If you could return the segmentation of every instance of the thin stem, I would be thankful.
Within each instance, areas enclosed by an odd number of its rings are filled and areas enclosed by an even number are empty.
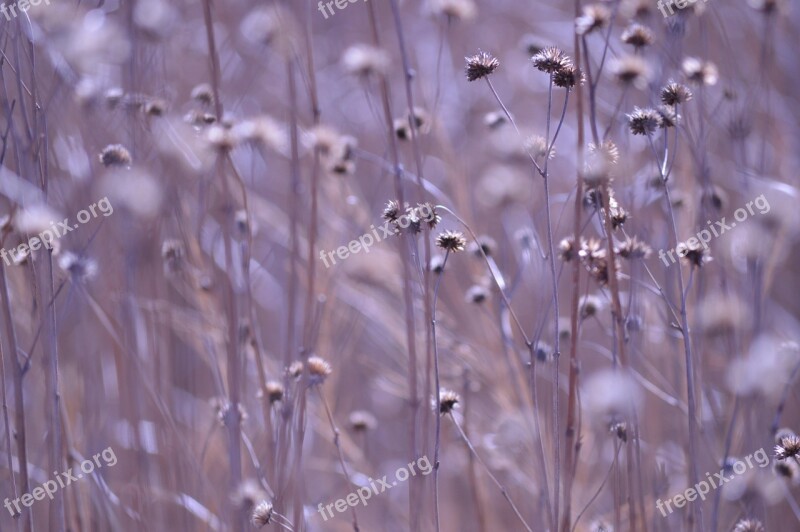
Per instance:
[[[438,345],[436,335],[436,305],[441,281],[445,273],[445,267],[451,250],[447,250],[444,257],[442,265],[442,273],[438,275],[435,286],[432,303],[431,321],[434,359],[435,393],[435,407],[436,419],[435,436],[434,459],[434,502],[436,530],[440,531],[440,520],[438,490],[439,460],[441,433],[441,418],[439,360],[438,351]]]

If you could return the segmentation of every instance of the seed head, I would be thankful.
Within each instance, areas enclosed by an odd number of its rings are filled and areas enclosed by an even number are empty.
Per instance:
[[[791,435],[782,438],[779,444],[775,446],[775,456],[777,460],[782,460],[800,455],[800,439],[796,436]]]
[[[784,427],[777,430],[775,434],[775,442],[778,446],[784,438],[792,436],[796,436],[795,432],[788,428]]]
[[[548,150],[549,146],[545,138],[540,135],[532,135],[526,139],[523,146],[526,152],[532,156],[537,162],[542,163],[546,156],[550,159],[554,158],[556,154],[555,147]]]
[[[633,46],[637,50],[653,44],[655,40],[655,38],[652,31],[647,27],[637,23],[633,23],[624,30],[621,36],[621,40],[625,43]]]
[[[507,118],[504,113],[495,111],[491,111],[485,115],[483,121],[486,126],[491,129],[497,129],[507,122]]]
[[[466,240],[461,232],[449,230],[439,234],[436,238],[436,245],[442,249],[453,253],[463,251],[466,246]]]
[[[77,282],[84,282],[94,277],[97,272],[97,263],[93,260],[87,257],[79,256],[71,252],[66,252],[59,257],[58,264],[61,269],[69,273],[72,279]]]
[[[661,101],[666,105],[672,106],[685,103],[692,99],[692,92],[687,86],[673,81],[671,81],[661,89]]]
[[[399,219],[401,210],[399,202],[395,200],[390,200],[386,205],[383,211],[382,216],[384,220],[394,223]]]
[[[439,410],[440,414],[448,414],[455,408],[457,403],[459,403],[460,399],[459,395],[455,392],[445,389],[441,389],[439,396]],[[435,407],[435,400],[434,402],[434,409]]]
[[[649,69],[646,62],[639,56],[629,55],[616,60],[612,65],[612,73],[619,83],[626,85],[632,85],[638,88],[643,88],[649,77]]]
[[[685,248],[685,253],[682,258],[693,267],[700,268],[712,260],[708,252],[708,250],[698,243],[695,246],[694,242],[692,245],[686,244],[679,244],[677,248]],[[676,249],[680,255],[681,249]]]
[[[609,427],[609,432],[617,436],[621,441],[626,442],[628,437],[627,428],[627,424],[624,422],[618,422],[612,423]]]
[[[476,8],[473,0],[431,0],[431,9],[434,14],[446,16],[450,21],[465,20],[470,20],[474,18],[476,13]]]
[[[129,166],[132,162],[132,158],[129,151],[125,147],[120,144],[113,144],[105,147],[99,155],[99,159],[102,164],[107,167],[114,166]]]
[[[493,255],[497,248],[497,244],[495,240],[488,235],[478,236],[478,239],[470,244],[469,249],[474,256],[478,258],[482,258],[484,254],[488,257]]]
[[[689,81],[697,85],[704,85],[708,86],[715,85],[718,80],[718,70],[715,64],[692,57],[686,57],[682,63],[682,69],[684,74]]]
[[[575,23],[575,30],[578,35],[586,35],[596,30],[603,28],[608,24],[611,14],[608,8],[601,4],[589,4],[583,8],[582,15],[576,18]]]
[[[357,44],[346,49],[342,57],[342,64],[346,72],[350,74],[365,77],[372,75],[380,75],[385,74],[391,63],[390,58],[387,52],[381,49],[365,44]]]
[[[763,525],[760,521],[753,519],[743,519],[738,521],[734,527],[733,532],[765,532],[765,529]]]
[[[271,503],[265,500],[255,506],[251,515],[251,523],[257,528],[261,528],[266,525],[269,524],[273,514],[273,507]]]
[[[191,92],[191,98],[196,101],[204,105],[209,106],[214,103],[213,90],[210,84],[206,83],[201,83],[193,88]]]
[[[331,374],[332,368],[330,364],[322,358],[317,356],[313,356],[308,359],[307,364],[310,377],[310,381],[312,385],[323,383],[326,378]]]
[[[266,499],[267,495],[259,484],[255,480],[247,479],[242,482],[236,489],[231,498],[235,505],[241,509],[249,512],[259,503]]]
[[[581,299],[579,305],[580,314],[583,319],[596,315],[602,307],[602,301],[597,296],[591,295],[581,296]]]
[[[666,129],[672,127],[676,127],[681,117],[676,111],[675,107],[667,105],[659,105],[657,110],[661,118],[661,128]]]
[[[640,241],[635,237],[629,237],[617,247],[616,252],[618,254],[622,257],[629,260],[641,259],[645,259],[651,254],[651,248],[646,244]]]
[[[375,417],[371,413],[361,410],[351,412],[349,419],[350,427],[356,432],[364,432],[375,428],[377,424]]]
[[[465,299],[468,303],[480,304],[486,301],[489,297],[489,293],[486,288],[480,285],[472,285],[468,290],[466,294]]]
[[[430,270],[434,273],[438,275],[443,273],[445,265],[444,264],[444,257],[440,255],[434,255],[430,261]]]
[[[610,140],[605,140],[598,146],[593,143],[589,143],[588,147],[590,156],[598,158],[605,164],[609,166],[617,164],[619,159],[619,151],[615,143]]]
[[[547,47],[533,56],[531,60],[534,67],[542,72],[553,74],[573,64],[571,60],[563,51],[556,47]]]
[[[302,374],[304,366],[302,361],[296,361],[291,363],[289,367],[287,368],[287,372],[291,377],[295,378],[299,378]]]
[[[553,74],[553,82],[556,86],[569,89],[574,87],[577,84],[583,84],[584,80],[584,75],[578,68],[573,65],[569,65]]]
[[[474,81],[491,75],[499,66],[499,61],[487,52],[479,51],[478,53],[470,57],[465,57],[465,70],[468,81]]]
[[[800,483],[800,466],[798,466],[797,462],[788,460],[784,461],[778,461],[774,462],[773,469],[776,475],[794,484]]]
[[[427,222],[430,229],[434,229],[441,221],[441,217],[437,211],[435,205],[429,202],[418,204],[416,210],[419,216],[421,216],[423,221]]]
[[[266,382],[265,387],[268,399],[271,405],[272,404],[283,400],[284,394],[284,388],[282,383],[276,380],[271,380]]]
[[[633,113],[627,114],[629,128],[632,134],[650,136],[661,126],[662,120],[661,115],[655,110],[651,108],[643,108],[635,107]]]

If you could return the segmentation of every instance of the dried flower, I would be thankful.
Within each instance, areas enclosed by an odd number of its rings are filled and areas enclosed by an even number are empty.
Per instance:
[[[287,368],[287,372],[291,377],[296,378],[300,377],[302,374],[304,366],[302,361],[296,361],[291,363],[289,367]]]
[[[269,524],[273,514],[273,507],[271,503],[265,500],[264,500],[254,508],[251,517],[251,523],[257,528],[261,528],[266,525]]]
[[[484,254],[488,257],[492,256],[497,248],[497,244],[495,240],[489,236],[483,235],[478,237],[476,241],[472,242],[469,247],[471,253],[478,258],[482,258]]]
[[[627,115],[630,131],[635,135],[642,135],[651,136],[661,125],[661,115],[655,110],[651,108],[643,108],[635,107],[633,113]]]
[[[633,23],[624,30],[621,36],[622,42],[634,46],[637,50],[653,44],[656,41],[652,31],[647,27],[637,23]]]
[[[265,388],[269,402],[272,404],[283,400],[284,394],[284,388],[282,383],[278,381],[274,380],[270,380],[265,383]]]
[[[97,263],[93,260],[87,257],[82,257],[70,252],[65,252],[59,257],[58,264],[61,269],[69,273],[74,281],[79,282],[83,282],[93,277],[97,272]]]
[[[765,528],[760,521],[753,519],[743,519],[738,521],[734,527],[732,532],[765,532]]]
[[[618,422],[610,424],[609,428],[609,432],[616,435],[621,441],[626,442],[628,437],[627,430],[627,424],[624,422]]]
[[[800,467],[796,461],[778,461],[773,464],[773,469],[776,475],[794,484],[798,484],[800,481]]]
[[[692,93],[688,87],[682,84],[672,81],[671,81],[661,89],[661,101],[666,105],[672,106],[684,103],[690,101],[692,98]]]
[[[371,413],[361,410],[351,412],[349,418],[349,422],[352,429],[357,432],[362,432],[376,428],[377,422],[375,418]]]
[[[434,255],[430,261],[430,270],[437,275],[443,273],[445,265],[444,262],[444,257],[440,255]]]
[[[638,88],[644,88],[649,77],[649,69],[646,62],[640,56],[632,55],[627,55],[613,62],[612,67],[612,73],[619,83],[626,85],[632,85]]]
[[[553,74],[553,82],[556,86],[569,89],[573,87],[577,84],[583,84],[584,80],[584,75],[578,68],[573,65],[569,65]]]
[[[380,75],[385,74],[390,64],[390,59],[388,53],[381,49],[365,44],[357,44],[346,49],[342,57],[342,64],[345,70],[350,74],[365,77],[372,75]]]
[[[782,438],[779,444],[775,446],[774,452],[777,460],[782,460],[800,455],[800,438],[794,435],[790,435]]]
[[[652,250],[648,245],[640,241],[634,236],[633,238],[629,237],[617,247],[616,252],[618,254],[622,257],[629,260],[642,259],[646,259],[650,254]]]
[[[472,285],[468,290],[465,296],[465,300],[470,303],[479,304],[484,302],[489,298],[489,294],[486,288],[480,285]]]
[[[676,127],[681,117],[676,111],[675,107],[666,105],[659,105],[657,110],[661,118],[661,128],[666,129],[670,127]]]
[[[213,90],[210,84],[206,83],[201,83],[193,88],[191,92],[191,98],[196,101],[204,105],[209,106],[213,105],[214,101]]]
[[[583,8],[582,15],[576,18],[575,23],[575,30],[578,35],[586,35],[594,31],[604,27],[608,24],[611,14],[608,8],[601,4],[589,4]]]
[[[400,216],[400,205],[398,201],[394,200],[390,200],[385,207],[383,211],[382,216],[384,220],[389,221],[393,223],[397,222]]]
[[[569,262],[576,257],[576,251],[573,237],[569,237],[561,240],[558,246],[558,255],[560,259],[565,262]]]
[[[327,377],[331,374],[332,368],[330,364],[322,358],[317,356],[312,356],[308,358],[307,365],[310,376],[310,381],[311,385],[320,384],[324,382]]]
[[[468,81],[474,81],[491,75],[499,66],[499,61],[487,52],[479,51],[478,53],[470,57],[465,57],[465,70]]]
[[[114,166],[129,166],[132,162],[132,158],[130,152],[125,147],[120,144],[113,144],[105,147],[99,155],[99,159],[102,164],[107,167]]]
[[[596,315],[602,307],[602,301],[599,297],[592,295],[581,296],[579,304],[579,309],[581,318],[585,319]]]
[[[718,79],[718,71],[716,65],[710,62],[701,60],[693,57],[686,57],[682,63],[682,69],[686,77],[689,81],[698,85],[705,85],[709,86],[717,84]]]
[[[459,252],[464,250],[466,246],[466,240],[461,232],[449,230],[439,234],[436,238],[436,246],[449,252]]]
[[[546,156],[550,159],[554,158],[556,153],[555,148],[548,149],[549,147],[545,137],[538,135],[532,135],[526,139],[523,146],[526,152],[532,156],[533,156],[536,161],[541,163]]]
[[[561,50],[556,47],[547,47],[532,57],[531,61],[536,69],[549,74],[553,74],[567,67],[572,65],[571,59]]]
[[[507,122],[507,118],[504,113],[496,111],[492,111],[485,115],[483,121],[485,125],[491,129],[496,129],[498,128]]]
[[[699,268],[711,260],[708,250],[698,243],[695,245],[694,243],[690,244],[680,243],[676,247],[676,251],[686,262],[695,267]]]
[[[235,505],[239,508],[243,510],[249,511],[255,507],[258,503],[266,499],[267,495],[258,482],[250,479],[246,479],[236,489],[231,498]]]
[[[775,441],[776,445],[780,445],[782,440],[787,437],[796,437],[796,433],[792,430],[788,428],[784,427],[777,430],[775,434]]]
[[[439,410],[440,414],[448,414],[455,408],[457,403],[459,403],[460,399],[459,395],[455,392],[442,388],[439,395]],[[433,405],[436,406],[435,400]]]
[[[431,11],[437,15],[444,15],[450,20],[470,20],[474,18],[476,13],[476,7],[473,0],[431,0]]]

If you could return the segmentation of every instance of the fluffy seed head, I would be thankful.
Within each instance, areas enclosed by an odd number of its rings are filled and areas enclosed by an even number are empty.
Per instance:
[[[284,388],[282,383],[276,380],[269,380],[265,385],[267,396],[270,403],[271,404],[282,400],[284,396]]]
[[[436,245],[440,248],[453,253],[463,251],[466,246],[466,240],[461,232],[449,230],[439,234],[436,238]]]
[[[308,359],[307,363],[311,384],[320,384],[332,373],[332,368],[330,364],[322,358],[317,356],[313,356]]]
[[[642,135],[651,136],[661,126],[662,120],[661,116],[655,109],[649,108],[643,108],[635,107],[633,112],[627,115],[629,128],[632,134],[637,135]]]
[[[692,245],[686,244],[679,244],[679,247],[685,247],[685,254],[682,258],[689,264],[694,267],[700,268],[712,260],[707,249],[706,249],[699,244],[695,245],[692,242]],[[676,250],[680,253],[680,250]]]
[[[608,24],[611,14],[608,8],[601,4],[589,4],[583,8],[582,15],[576,18],[575,23],[575,30],[578,35],[586,35],[602,28]]]
[[[487,289],[483,286],[479,285],[472,285],[468,290],[465,296],[465,300],[470,303],[480,304],[486,301],[489,297],[489,293]]]
[[[654,44],[655,38],[652,31],[647,27],[637,23],[633,23],[624,30],[621,36],[621,40],[625,43],[634,46],[634,48],[639,49]]]
[[[499,61],[487,52],[479,51],[478,53],[470,57],[465,57],[465,70],[468,81],[474,81],[491,75],[499,66]]]
[[[376,428],[377,422],[375,418],[371,413],[361,410],[351,412],[349,418],[349,422],[352,429],[357,432],[362,432]]]
[[[457,393],[447,389],[441,389],[439,396],[439,410],[440,414],[446,414],[451,412],[455,408],[457,403],[460,401],[460,397]],[[435,401],[434,406],[435,408]]]
[[[105,147],[99,155],[99,159],[102,164],[107,167],[114,166],[127,166],[131,164],[132,158],[129,151],[125,147],[120,144],[113,144]]]
[[[760,521],[753,519],[743,519],[738,521],[734,527],[732,532],[765,532],[765,529],[763,525]]]
[[[800,455],[800,438],[794,435],[790,435],[782,438],[779,444],[775,446],[775,456],[777,460],[782,460]]]
[[[649,77],[649,68],[646,62],[639,56],[629,55],[616,60],[612,65],[612,72],[617,81],[624,85],[632,85],[638,88],[644,88]]]
[[[266,525],[269,524],[273,514],[273,507],[271,503],[265,500],[255,506],[251,515],[251,523],[257,528],[261,528]]]
[[[629,237],[618,246],[616,253],[622,257],[629,260],[641,259],[645,259],[651,254],[651,248],[646,244],[640,241],[635,237]]]
[[[671,81],[661,89],[661,101],[666,105],[672,106],[685,103],[692,99],[692,92],[687,86],[673,81]]]
[[[364,77],[375,74],[385,74],[390,64],[390,59],[388,53],[381,49],[365,44],[357,44],[346,49],[342,57],[342,64],[346,72],[353,75]]]
[[[556,47],[547,47],[532,57],[531,61],[536,69],[549,74],[553,74],[573,64],[571,60],[563,51]]]
[[[72,279],[77,282],[83,282],[92,278],[97,272],[97,263],[93,260],[87,257],[82,257],[70,252],[66,252],[59,257],[58,264],[61,269],[69,273]]]
[[[580,314],[583,319],[596,315],[602,307],[602,301],[599,297],[592,295],[581,296],[581,299],[579,305]]]
[[[711,86],[716,84],[718,80],[718,70],[715,64],[692,57],[686,57],[682,63],[682,69],[684,74],[689,81],[697,85],[702,85]]]
[[[454,21],[459,20],[470,20],[474,18],[476,13],[476,7],[473,0],[431,0],[431,11],[437,15],[444,15],[450,20]]]
[[[584,78],[582,71],[573,65],[570,65],[565,67],[553,74],[553,82],[556,86],[569,89],[574,87],[577,84],[583,84]]]
[[[792,436],[796,436],[795,432],[788,428],[784,427],[777,430],[775,434],[775,442],[778,446],[784,438]]]

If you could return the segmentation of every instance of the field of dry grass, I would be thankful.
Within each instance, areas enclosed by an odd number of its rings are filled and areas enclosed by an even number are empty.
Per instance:
[[[800,531],[800,310],[798,281],[800,110],[800,15],[793,0],[627,0],[523,2],[508,0],[339,0],[332,3],[213,0],[25,0],[0,6],[0,471],[0,531],[310,531],[537,532]]]

